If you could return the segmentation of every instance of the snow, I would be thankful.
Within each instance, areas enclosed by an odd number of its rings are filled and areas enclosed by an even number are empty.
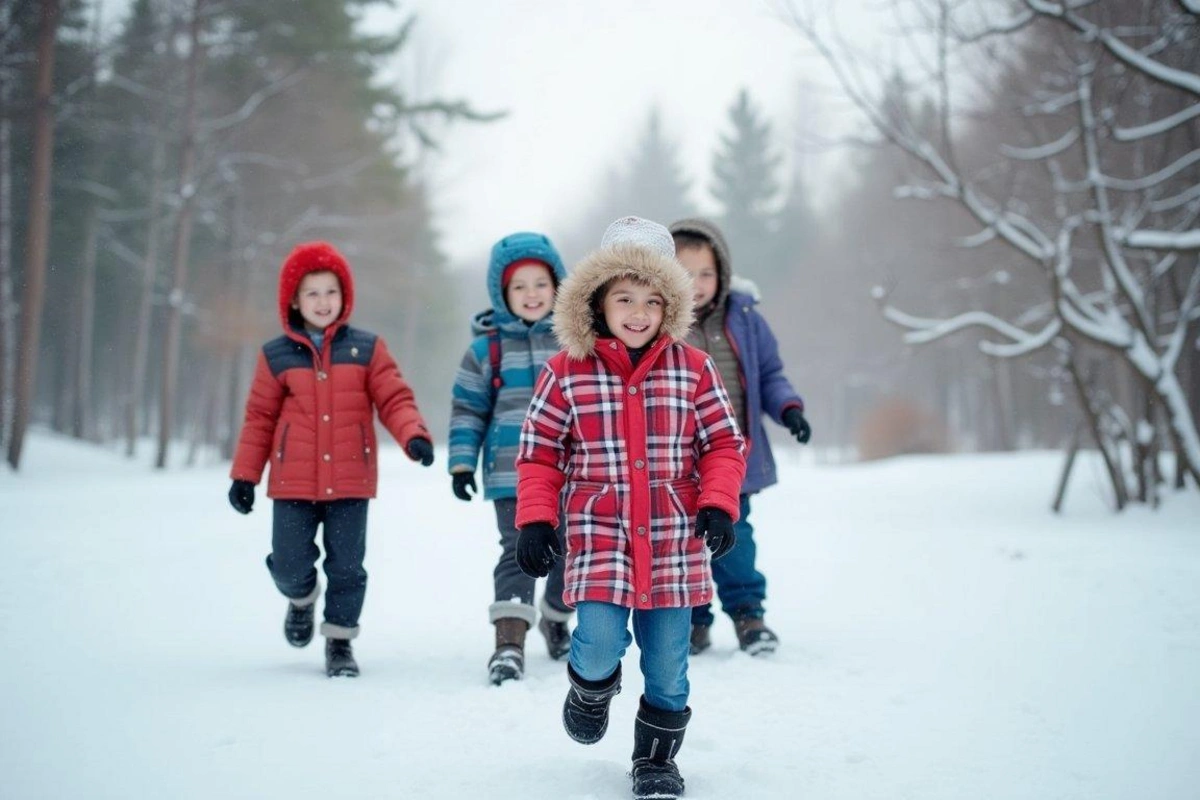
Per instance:
[[[490,505],[455,501],[441,465],[423,471],[393,447],[383,449],[381,497],[371,508],[368,560],[371,582],[356,651],[364,673],[358,680],[325,678],[319,640],[303,651],[288,647],[280,633],[284,609],[262,565],[269,543],[269,502],[243,518],[227,507],[225,465],[151,471],[149,446],[138,463],[41,432],[29,436],[21,473],[0,472],[3,541],[9,569],[0,586],[0,769],[4,798],[478,798],[510,800],[627,798],[633,715],[641,684],[632,652],[608,736],[590,749],[571,743],[559,726],[565,671],[532,639],[526,681],[497,688],[486,685],[492,567],[498,551]],[[712,651],[691,662],[693,721],[679,759],[689,798],[1091,800],[1195,798],[1200,776],[1200,499],[1197,492],[1168,493],[1161,511],[1135,508],[1114,516],[1104,503],[1102,469],[1093,454],[1081,453],[1062,517],[1047,511],[1063,456],[1057,453],[910,457],[864,465],[818,466],[795,445],[779,447],[783,483],[755,499],[760,561],[769,579],[768,620],[784,642],[775,657],[754,659],[737,651],[731,624],[719,618]]]

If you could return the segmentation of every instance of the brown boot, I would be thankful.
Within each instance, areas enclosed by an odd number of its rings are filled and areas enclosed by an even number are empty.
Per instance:
[[[509,680],[519,680],[523,677],[524,665],[524,644],[529,625],[525,620],[517,618],[502,618],[495,621],[496,637],[496,649],[488,662],[489,676],[492,683],[498,685]]]
[[[699,624],[693,624],[691,628],[689,651],[691,655],[697,655],[705,651],[711,647],[710,626]]]
[[[761,617],[753,616],[734,617],[735,629],[739,643],[740,649],[753,656],[772,653],[779,647],[779,639],[773,631],[767,627]]]

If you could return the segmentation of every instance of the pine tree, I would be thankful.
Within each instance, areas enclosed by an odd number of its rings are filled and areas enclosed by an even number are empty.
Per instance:
[[[774,283],[773,273],[781,271],[780,265],[770,263],[774,248],[771,241],[776,200],[779,194],[778,170],[781,160],[772,143],[771,127],[752,102],[748,90],[742,89],[729,110],[728,119],[732,130],[720,137],[720,146],[712,161],[713,176],[710,191],[720,207],[719,221],[731,248],[735,269],[749,277]]]
[[[636,215],[667,225],[676,219],[695,214],[695,209],[689,198],[690,182],[679,160],[679,145],[664,133],[660,109],[656,105],[650,109],[645,126],[638,138],[632,153],[618,165],[609,168],[597,201],[581,215],[578,222],[560,241],[561,249],[569,262],[595,248],[605,227],[619,216]]]

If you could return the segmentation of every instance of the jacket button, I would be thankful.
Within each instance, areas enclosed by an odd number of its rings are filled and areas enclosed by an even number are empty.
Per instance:
[[[331,461],[331,454],[327,453],[323,455],[323,460],[327,462]]]
[[[326,494],[328,495],[332,495],[334,490],[331,488],[327,488],[326,490]]]
[[[321,419],[325,422],[329,422],[330,420],[330,415],[328,414],[324,414]]]
[[[648,598],[647,594],[643,593],[639,596],[640,601],[644,603],[648,602]]]
[[[628,392],[631,396],[632,395],[636,394],[638,390],[638,386],[631,386],[628,388]]]
[[[317,379],[321,381],[326,380],[327,378],[327,374],[323,371],[319,371],[317,375]]]
[[[643,535],[647,532],[645,526],[638,526],[637,528],[637,532],[639,535]]]
[[[634,467],[639,470],[644,468],[645,464],[643,460],[639,459],[634,462]]]

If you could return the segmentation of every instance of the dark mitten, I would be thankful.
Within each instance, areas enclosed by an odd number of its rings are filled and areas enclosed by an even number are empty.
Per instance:
[[[433,464],[434,458],[434,453],[432,443],[426,438],[418,437],[410,440],[405,449],[409,457],[427,467]]]
[[[515,555],[518,566],[525,575],[532,577],[545,577],[550,571],[556,557],[561,556],[562,552],[555,528],[547,522],[534,522],[521,527],[518,538]]]
[[[698,511],[695,536],[703,538],[711,551],[714,560],[719,559],[729,552],[734,546],[736,542],[736,537],[731,516],[723,510],[713,507],[704,507]]]
[[[458,472],[452,474],[452,486],[454,494],[458,499],[465,501],[470,501],[473,493],[477,492],[477,487],[475,481],[473,472]]]
[[[230,503],[234,509],[243,514],[251,513],[255,497],[255,486],[252,482],[244,480],[233,480],[228,495]]]
[[[782,418],[784,424],[800,444],[806,444],[809,442],[812,432],[810,425],[799,408],[791,407],[784,413]]]

